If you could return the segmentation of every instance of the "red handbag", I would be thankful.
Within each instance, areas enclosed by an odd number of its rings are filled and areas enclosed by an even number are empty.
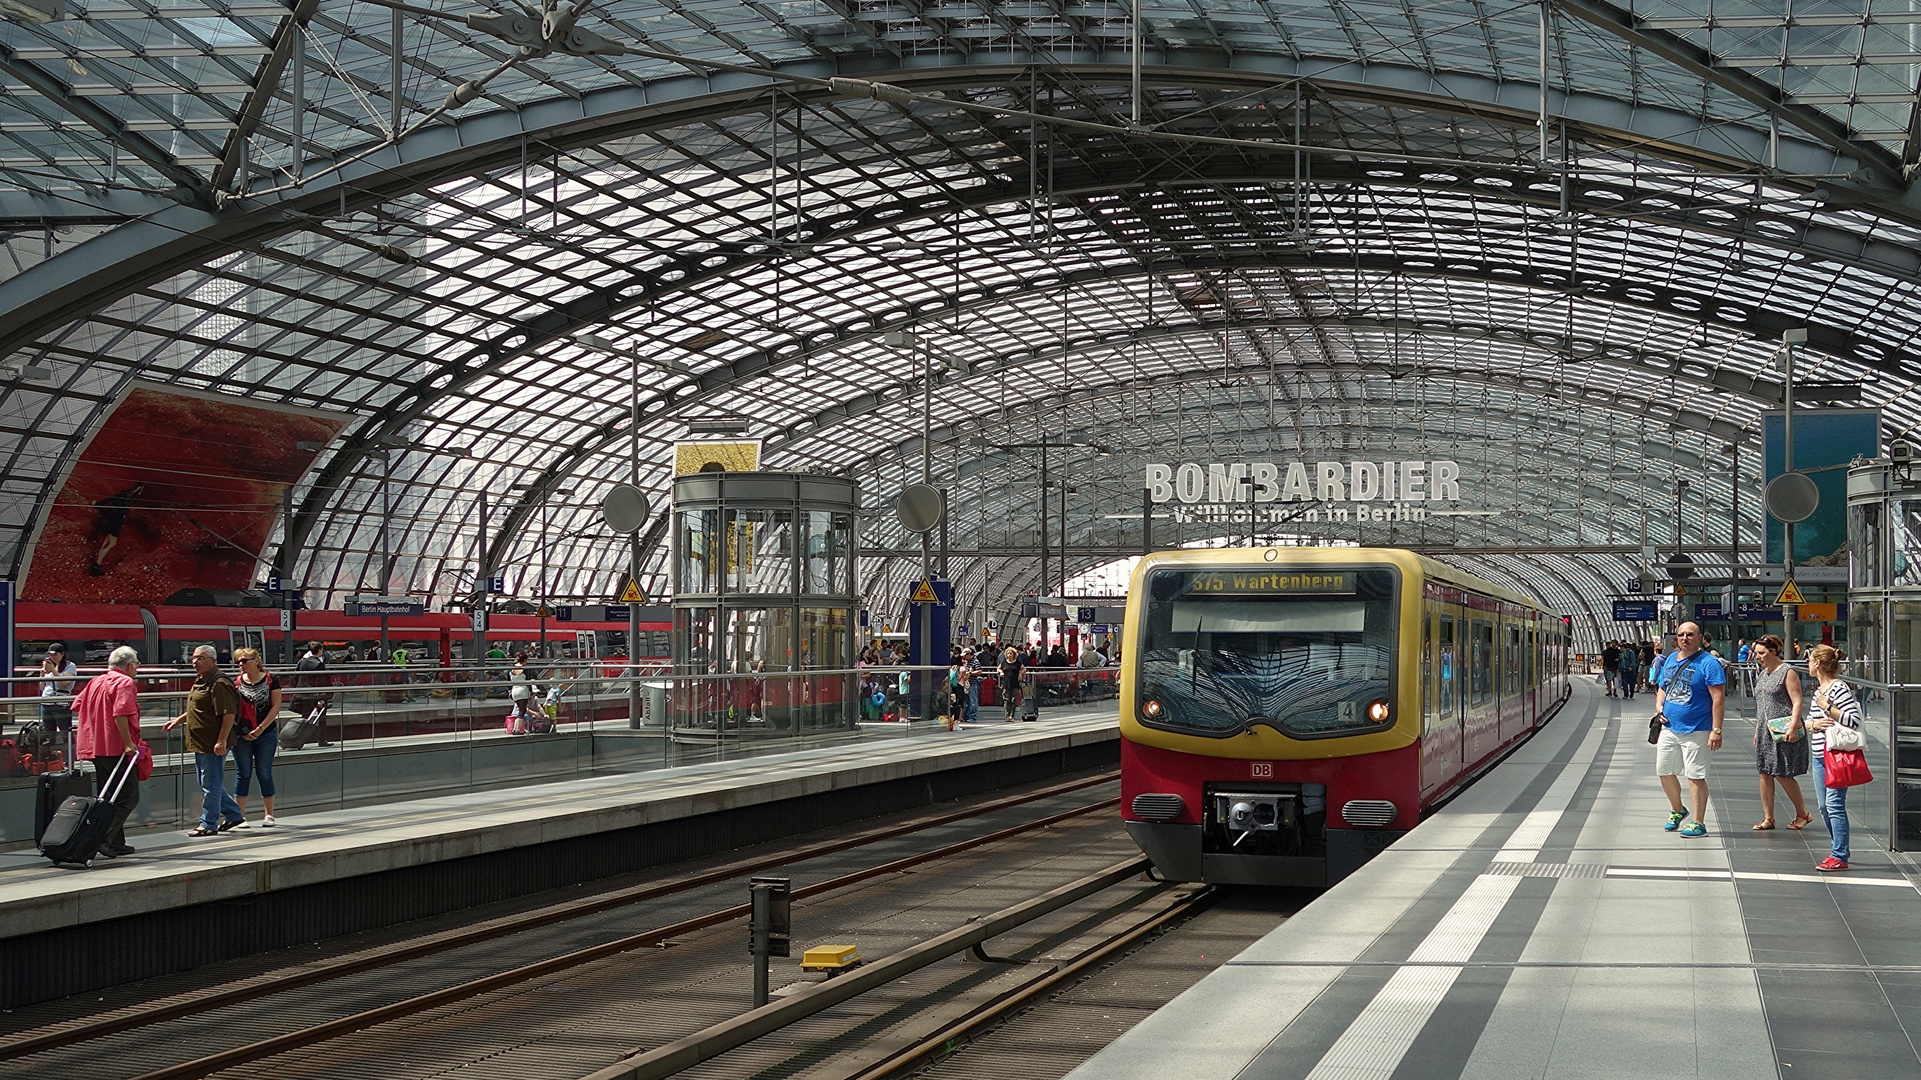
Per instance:
[[[1860,750],[1839,751],[1830,749],[1825,751],[1824,764],[1824,779],[1826,788],[1841,789],[1867,784],[1873,780],[1864,752]]]
[[[137,780],[143,782],[149,780],[152,774],[154,764],[151,746],[142,740],[135,747],[136,760],[135,765],[135,775]]]

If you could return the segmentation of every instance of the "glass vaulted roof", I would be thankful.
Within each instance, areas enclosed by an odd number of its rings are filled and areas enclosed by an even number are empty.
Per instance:
[[[1147,461],[1357,456],[1460,459],[1487,480],[1458,512],[1410,526],[1320,528],[1329,540],[1417,544],[1574,610],[1601,611],[1655,545],[1727,546],[1736,490],[1757,491],[1758,417],[1782,398],[1775,358],[1783,330],[1808,328],[1798,374],[1835,400],[1879,406],[1892,433],[1914,430],[1921,316],[1921,204],[1914,197],[1919,14],[1887,0],[1517,4],[1253,0],[989,3],[906,0],[614,0],[584,5],[303,0],[282,4],[68,2],[56,22],[0,22],[0,350],[0,566],[18,571],[45,503],[110,405],[134,378],[342,413],[350,425],[296,488],[293,527],[276,532],[317,604],[376,589],[458,604],[484,555],[522,596],[604,598],[623,568],[624,544],[598,525],[600,495],[631,475],[664,501],[670,444],[703,416],[744,416],[770,467],[855,475],[870,505],[862,583],[879,604],[901,596],[918,562],[883,507],[925,468],[955,495],[949,537],[964,605],[993,612],[1044,583],[1036,552],[1043,490],[1072,574],[1138,550],[1140,477]],[[1235,529],[1186,521],[1157,526],[1157,543],[1217,541]],[[1069,439],[1044,490],[1031,441]],[[645,535],[651,585],[664,585],[664,533]],[[383,582],[382,521],[398,558]],[[1751,498],[1738,542],[1759,543]],[[1675,522],[1675,480],[1697,481]]]

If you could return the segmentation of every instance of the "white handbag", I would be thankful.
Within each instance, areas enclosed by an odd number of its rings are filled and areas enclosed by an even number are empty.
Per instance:
[[[1858,729],[1836,723],[1824,731],[1826,749],[1842,752],[1863,750],[1865,743]]]

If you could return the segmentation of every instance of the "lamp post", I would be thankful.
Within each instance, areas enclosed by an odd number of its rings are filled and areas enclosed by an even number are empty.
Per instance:
[[[1045,437],[1035,442],[991,443],[983,439],[973,439],[973,446],[1004,451],[1038,449],[1040,453],[1040,495],[1039,499],[1040,531],[1038,549],[1040,572],[1039,595],[1047,595],[1049,576],[1049,527],[1048,516],[1049,464],[1048,447],[1092,449],[1097,456],[1111,456],[1115,452],[1104,444],[1075,439],[1051,440]],[[1063,480],[1060,498],[1060,584],[1064,595],[1067,560],[1066,484]]]
[[[396,558],[391,538],[392,503],[391,498],[391,459],[394,451],[405,451],[468,458],[473,456],[473,446],[436,447],[391,436],[381,439],[382,472],[380,482],[380,495],[382,512],[380,529],[381,561],[380,594],[383,599],[389,594]],[[384,614],[380,618],[380,643],[383,661],[391,660],[390,617]]]
[[[1670,579],[1674,581],[1677,612],[1677,630],[1679,621],[1686,621],[1685,587],[1683,578],[1679,576],[1682,563],[1683,524],[1682,515],[1684,499],[1691,482],[1684,477],[1677,479],[1675,489],[1675,543],[1674,554],[1670,562]]]
[[[1783,477],[1794,472],[1794,447],[1793,424],[1794,398],[1794,354],[1795,346],[1806,342],[1808,336],[1806,328],[1794,328],[1783,332],[1780,354],[1783,367]],[[1784,522],[1784,583],[1793,581],[1795,561],[1795,537],[1794,522]],[[1782,604],[1784,645],[1787,650],[1786,658],[1791,664],[1794,658],[1794,625],[1798,612],[1794,604]]]
[[[550,514],[552,498],[564,498],[574,494],[574,489],[554,489],[542,500],[541,515],[540,567],[538,594],[539,598],[539,624],[538,655],[544,661],[547,657],[550,586],[549,578]],[[538,484],[517,484],[511,486],[516,490],[532,493],[538,491]]]

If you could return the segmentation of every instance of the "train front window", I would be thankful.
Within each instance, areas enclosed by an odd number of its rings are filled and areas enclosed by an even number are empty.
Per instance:
[[[1163,570],[1148,575],[1143,634],[1139,649],[1136,715],[1148,726],[1187,733],[1225,736],[1262,723],[1299,738],[1347,735],[1385,729],[1394,723],[1392,695],[1397,574],[1391,569],[1260,568],[1240,570]]]

